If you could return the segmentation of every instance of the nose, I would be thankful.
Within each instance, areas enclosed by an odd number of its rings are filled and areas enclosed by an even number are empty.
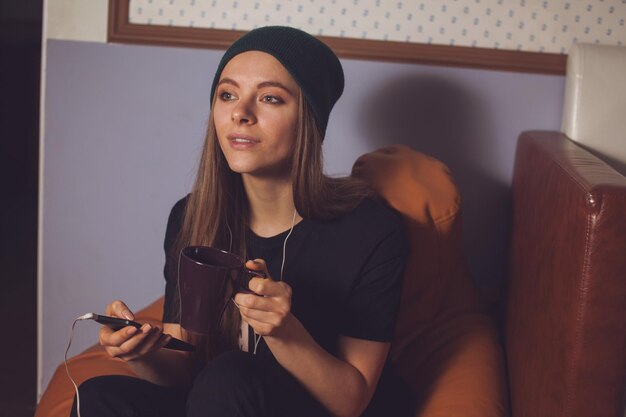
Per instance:
[[[232,121],[238,124],[251,124],[256,122],[256,118],[251,104],[241,99],[233,109],[231,116]]]

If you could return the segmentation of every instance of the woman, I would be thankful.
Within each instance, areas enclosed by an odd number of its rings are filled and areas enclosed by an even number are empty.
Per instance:
[[[414,412],[411,396],[390,370],[388,355],[400,294],[402,272],[406,251],[398,216],[373,198],[363,184],[353,179],[331,179],[322,174],[322,143],[330,111],[343,91],[343,72],[338,59],[326,45],[302,31],[285,27],[266,27],[250,31],[231,46],[221,60],[212,85],[212,110],[196,181],[191,193],[172,208],[166,234],[166,290],[163,328],[146,326],[139,330],[129,327],[116,331],[103,326],[99,340],[110,355],[127,361],[141,379],[116,376],[95,378],[80,385],[81,411],[86,416],[130,415],[245,416],[409,416]],[[246,256],[248,268],[265,273],[271,279],[253,278],[248,285],[256,294],[236,294],[221,318],[219,330],[204,339],[187,333],[180,327],[177,288],[178,253],[187,245],[214,246]],[[196,355],[161,349],[173,335],[203,348]],[[106,314],[133,319],[133,314],[123,302],[116,301],[107,306]],[[228,300],[228,290],[220,296]]]

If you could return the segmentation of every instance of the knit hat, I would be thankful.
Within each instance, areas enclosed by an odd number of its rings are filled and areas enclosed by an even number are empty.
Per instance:
[[[344,84],[344,77],[342,67],[337,57],[331,49],[321,41],[305,32],[295,28],[280,26],[269,26],[255,29],[249,32],[237,40],[227,49],[218,66],[211,88],[211,99],[214,96],[217,84],[224,68],[231,59],[240,53],[253,50],[265,52],[276,58],[287,70],[301,89],[305,98],[314,112],[318,126],[323,137],[327,126],[330,111],[343,92]]]

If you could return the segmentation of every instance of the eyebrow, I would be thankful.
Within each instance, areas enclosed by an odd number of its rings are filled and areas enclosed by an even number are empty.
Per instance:
[[[258,84],[256,88],[271,87],[277,87],[282,89],[292,96],[296,95],[287,87],[283,84],[279,82],[275,81],[265,81]],[[239,84],[234,80],[230,78],[224,78],[219,81],[217,85],[228,84],[234,85],[235,87],[239,87]]]

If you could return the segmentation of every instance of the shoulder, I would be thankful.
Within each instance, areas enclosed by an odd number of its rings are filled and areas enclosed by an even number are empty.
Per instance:
[[[402,226],[400,215],[382,201],[375,198],[369,197],[363,199],[353,210],[343,215],[336,219],[338,224],[343,224],[354,227],[364,226],[368,226],[368,228],[381,233],[400,230]]]
[[[362,247],[369,247],[376,246],[383,241],[391,241],[398,249],[405,246],[404,229],[401,217],[397,212],[388,206],[383,201],[369,197],[364,199],[352,210],[338,217],[328,224],[333,230],[333,234],[338,237],[341,241],[352,242]]]
[[[174,215],[177,217],[182,217],[183,214],[185,209],[190,195],[188,193],[186,196],[178,200],[174,205],[171,210],[171,215],[169,216]]]
[[[177,237],[182,226],[184,214],[188,199],[190,195],[187,195],[179,200],[175,203],[171,210],[168,218],[166,230],[166,234],[164,244],[165,249],[168,250],[171,248]]]
[[[168,228],[173,227],[180,226],[182,223],[185,210],[190,195],[189,194],[184,197],[180,199],[175,203],[171,209],[168,220]]]

